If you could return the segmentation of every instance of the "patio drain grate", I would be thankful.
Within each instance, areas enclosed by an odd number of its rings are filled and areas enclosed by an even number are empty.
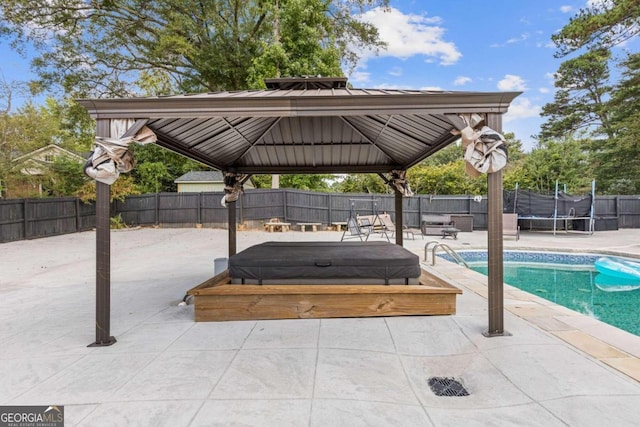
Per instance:
[[[461,383],[461,382],[453,378],[441,377],[430,377],[428,381],[429,386],[434,394],[437,396],[454,397],[458,397],[469,396],[469,393]]]

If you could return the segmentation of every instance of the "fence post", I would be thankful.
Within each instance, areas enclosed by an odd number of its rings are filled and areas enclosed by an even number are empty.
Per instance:
[[[159,193],[156,192],[155,195],[155,225],[159,225]]]
[[[27,239],[27,223],[28,225],[27,216],[27,200],[26,198],[22,200],[23,212],[23,216],[22,220],[23,228],[23,239]]]
[[[328,198],[328,218],[327,225],[330,226],[332,222],[332,197],[331,193],[329,193],[327,194]]]
[[[283,215],[284,217],[283,222],[287,222],[288,211],[287,208],[287,191],[285,190],[279,190],[282,192],[283,198]]]
[[[24,199],[24,208],[23,206],[24,214],[24,237],[25,239],[29,239],[31,237],[31,233],[29,233],[29,211],[31,204],[29,203],[29,199]]]
[[[203,194],[204,193],[200,192],[198,198],[198,205],[197,220],[197,224],[202,224],[202,208]]]
[[[76,232],[80,231],[81,227],[80,214],[80,202],[78,198],[76,198],[75,201],[75,207],[76,227]]]

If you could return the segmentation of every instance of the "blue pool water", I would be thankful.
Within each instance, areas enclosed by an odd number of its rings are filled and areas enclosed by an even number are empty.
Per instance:
[[[530,293],[620,328],[636,335],[640,335],[640,289],[625,291],[611,291],[611,287],[603,286],[601,277],[594,267],[594,262],[603,255],[538,252],[504,251],[504,282]],[[486,275],[488,272],[486,251],[458,251],[472,269]]]

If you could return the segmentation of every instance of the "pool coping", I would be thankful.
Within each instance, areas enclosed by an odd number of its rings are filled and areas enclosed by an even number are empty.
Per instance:
[[[504,282],[504,309],[536,327],[552,335],[591,357],[637,381],[640,382],[640,337],[613,326],[512,286]],[[425,261],[421,262],[423,268],[465,291],[470,291],[485,299],[488,299],[487,276],[441,258],[435,267]],[[616,251],[589,251],[581,250],[563,250],[562,252],[595,253],[635,258],[640,258]],[[538,248],[518,248],[519,251],[542,251],[561,252],[557,249]],[[482,250],[487,248],[465,248],[459,250]]]

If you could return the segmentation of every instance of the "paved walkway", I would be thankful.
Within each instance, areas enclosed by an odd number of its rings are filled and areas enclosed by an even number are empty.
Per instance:
[[[465,291],[458,299],[458,314],[450,316],[194,323],[192,306],[178,306],[186,290],[212,276],[215,258],[227,256],[227,235],[225,230],[195,229],[141,229],[112,233],[112,334],[119,340],[113,347],[86,348],[94,340],[95,298],[95,233],[89,232],[0,245],[0,405],[65,405],[66,426],[235,426],[481,426],[492,425],[543,426],[636,426],[640,417],[640,338],[507,286],[505,290],[505,327],[513,336],[486,338],[480,333],[487,327],[486,277],[441,260],[431,271],[448,278]],[[523,233],[521,239],[505,238],[505,247],[593,250],[640,255],[640,230],[619,230],[592,235]],[[239,232],[238,250],[265,240],[340,240],[340,232],[281,233]],[[470,393],[467,397],[435,397],[427,383],[433,376],[458,378]],[[476,231],[445,242],[455,247],[486,247],[486,233]],[[419,238],[404,245],[422,256],[426,240]]]

